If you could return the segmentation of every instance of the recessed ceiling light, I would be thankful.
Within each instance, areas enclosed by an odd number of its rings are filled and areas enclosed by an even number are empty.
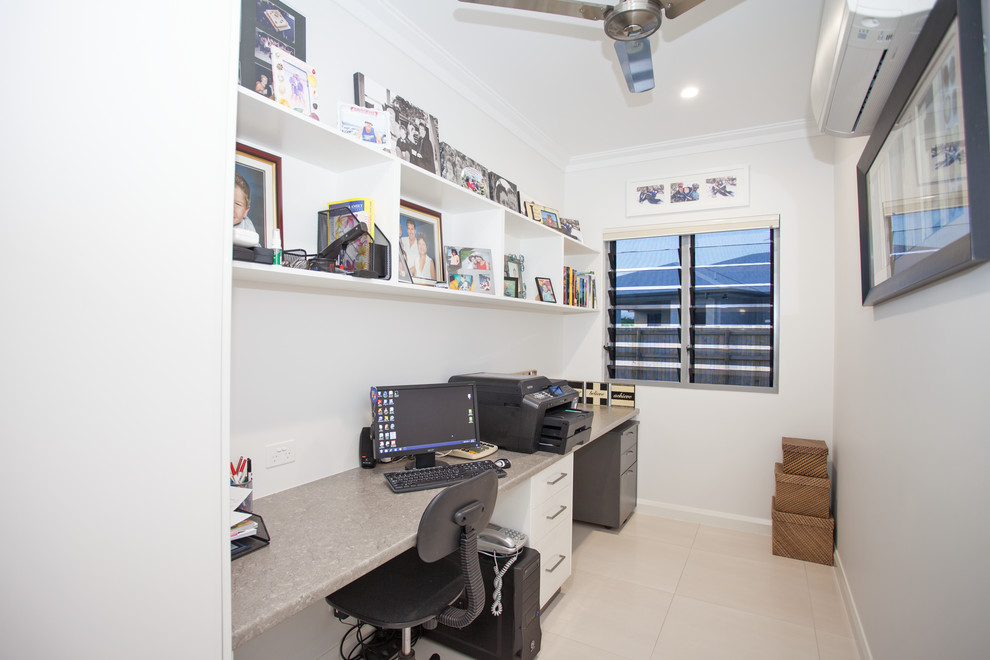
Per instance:
[[[695,87],[686,87],[680,93],[681,97],[687,99],[695,97],[699,94],[699,89]]]

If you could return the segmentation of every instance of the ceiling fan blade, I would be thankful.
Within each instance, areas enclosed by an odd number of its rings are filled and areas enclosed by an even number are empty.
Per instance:
[[[611,5],[602,5],[579,2],[570,2],[566,0],[460,0],[461,2],[540,12],[593,20],[604,20],[606,11],[611,9]]]
[[[649,39],[645,38],[634,41],[615,41],[614,44],[620,65],[630,91],[636,93],[648,91],[654,88],[654,81],[652,57]]]
[[[666,18],[671,19],[675,18],[701,3],[704,0],[661,0],[660,4],[664,7],[664,13]]]

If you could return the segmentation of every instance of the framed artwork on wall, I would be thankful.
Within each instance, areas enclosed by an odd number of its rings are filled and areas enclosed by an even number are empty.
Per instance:
[[[981,3],[962,0],[939,0],[931,11],[880,116],[857,167],[859,206],[862,294],[866,306],[887,301],[990,259],[990,191],[984,178],[990,169],[990,145],[987,138],[988,120]]]
[[[267,248],[282,248],[281,158],[277,156],[237,142],[235,157],[234,203],[233,226],[254,231],[258,234],[260,246]]]
[[[446,283],[442,253],[442,230],[440,213],[401,199],[400,204],[400,249],[405,254],[409,273],[414,283],[423,285],[434,286],[438,283]]]

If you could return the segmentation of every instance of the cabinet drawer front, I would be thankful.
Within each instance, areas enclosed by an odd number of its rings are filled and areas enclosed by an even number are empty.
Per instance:
[[[623,473],[632,465],[637,462],[638,449],[638,445],[634,443],[630,446],[621,450],[619,459],[620,468],[618,472]]]
[[[570,488],[573,481],[573,454],[568,454],[563,458],[539,473],[532,480],[532,495],[534,505],[541,503],[560,491]]]
[[[571,524],[558,526],[542,539],[538,541],[536,549],[541,553],[541,564],[540,605],[545,605],[571,574],[571,549],[572,533]]]
[[[638,435],[639,421],[632,421],[627,423],[624,427],[620,427],[620,448],[623,453],[630,448],[638,444]]]
[[[533,512],[532,531],[532,536],[537,539],[541,538],[561,524],[572,524],[572,489],[566,488],[558,491],[544,502],[536,505]]]

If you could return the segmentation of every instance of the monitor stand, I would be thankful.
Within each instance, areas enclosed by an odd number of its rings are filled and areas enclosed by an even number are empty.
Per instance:
[[[427,453],[419,454],[415,455],[415,464],[405,466],[406,470],[426,468],[449,465],[445,462],[436,460],[435,452],[429,452]]]

